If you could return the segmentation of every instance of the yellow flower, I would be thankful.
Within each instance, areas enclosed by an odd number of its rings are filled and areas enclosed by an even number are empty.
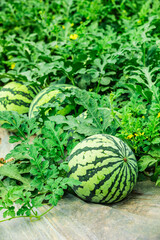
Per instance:
[[[138,136],[137,132],[136,134],[135,132],[135,136]]]
[[[142,116],[143,120],[145,117],[146,116]]]
[[[73,27],[74,25],[74,23],[71,23],[70,26]]]
[[[80,21],[80,24],[84,23],[82,22],[84,21]]]
[[[160,118],[160,113],[159,111],[157,118]]]
[[[70,39],[75,40],[79,37],[78,36],[77,34],[71,34],[70,37]]]
[[[143,132],[139,135],[144,135],[144,132]]]
[[[59,48],[59,46],[57,45],[55,45],[55,48]]]
[[[16,64],[14,63],[11,64],[11,69],[14,69]]]
[[[137,23],[140,24],[141,22],[141,20],[138,20]]]
[[[88,17],[85,19],[89,19],[89,15]]]
[[[131,134],[127,136],[127,139],[131,139],[133,136],[133,134]]]
[[[63,24],[62,28],[65,29],[65,26]]]

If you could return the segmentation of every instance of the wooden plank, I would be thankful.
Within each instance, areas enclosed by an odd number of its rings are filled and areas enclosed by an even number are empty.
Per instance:
[[[123,240],[131,240],[135,239],[146,240],[160,240],[160,216],[156,219],[154,210],[150,216],[150,217],[138,214],[134,210],[136,206],[140,213],[143,210],[142,201],[145,205],[144,199],[139,195],[134,193],[131,195],[135,198],[135,203],[131,202],[131,205],[135,205],[132,209],[133,212],[129,212],[125,209],[119,209],[117,204],[110,206],[101,205],[99,204],[87,203],[70,194],[64,197],[55,208],[54,208],[40,220],[31,222],[29,219],[16,219],[6,222],[0,223],[0,240],[7,240],[45,240],[55,239],[60,240],[78,240],[76,239],[85,240],[104,240],[108,239]],[[39,209],[40,213],[44,212],[49,206],[44,206]],[[129,207],[129,204],[128,200],[121,202],[121,206],[127,203]],[[153,209],[148,204],[148,210],[152,211]],[[159,208],[160,204],[155,206],[155,210]],[[154,195],[151,196],[154,200]]]
[[[0,223],[0,240],[57,240],[57,239],[61,240],[65,240],[66,238],[63,237],[60,232],[59,232],[47,221],[45,217],[40,220],[33,221],[29,221],[31,220],[25,218],[15,219],[6,222]]]

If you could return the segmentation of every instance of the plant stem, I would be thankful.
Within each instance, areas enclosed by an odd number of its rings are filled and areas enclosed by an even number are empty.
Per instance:
[[[30,218],[30,219],[34,218],[39,219],[44,215],[48,213],[54,206],[52,206],[52,207],[48,209],[48,210],[41,214],[36,216],[37,215],[23,216],[18,216],[12,217],[2,220],[0,220],[0,224],[2,222],[8,221],[13,219],[22,218]]]
[[[145,47],[145,42],[143,45],[143,65],[146,66],[145,56],[145,52],[146,48]]]
[[[65,156],[63,148],[63,145],[61,145],[61,141],[60,140],[56,134],[55,130],[54,129],[53,127],[52,130],[52,131],[59,145],[63,159],[64,159]]]
[[[75,82],[73,77],[68,75],[68,77],[70,80],[73,86],[75,86]]]
[[[99,91],[99,89],[101,78],[101,77],[99,77],[98,86],[97,84],[96,93],[100,92]]]

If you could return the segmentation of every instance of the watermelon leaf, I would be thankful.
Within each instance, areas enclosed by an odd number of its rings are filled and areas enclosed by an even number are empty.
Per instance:
[[[19,181],[20,181],[27,186],[29,185],[29,181],[25,178],[20,175],[22,174],[20,174],[18,169],[16,165],[10,164],[4,164],[4,165],[0,167],[0,175],[3,176],[18,180]]]
[[[156,163],[157,163],[158,160],[157,160],[149,155],[145,155],[141,157],[138,162],[138,167],[140,172],[143,172],[147,167],[152,166]]]
[[[100,121],[98,114],[98,105],[97,100],[91,97],[87,91],[83,90],[84,91],[77,91],[76,94],[76,98],[75,102],[80,105],[81,105],[86,109],[88,114],[92,117],[93,121],[93,122],[98,129],[100,129],[100,132],[103,133],[103,128]]]

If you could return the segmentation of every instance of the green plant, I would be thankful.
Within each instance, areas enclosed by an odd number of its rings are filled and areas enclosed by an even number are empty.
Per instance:
[[[160,115],[159,101],[160,97],[159,89],[160,85],[159,77],[160,53],[160,4],[158,0],[108,0],[68,0],[45,0],[31,0],[27,1],[21,0],[0,0],[0,7],[0,90],[7,82],[22,81],[28,86],[37,83],[43,90],[51,84],[70,84],[84,90],[68,94],[63,90],[63,103],[68,104],[67,97],[72,97],[74,104],[74,108],[68,116],[54,115],[63,109],[62,104],[52,103],[46,103],[39,108],[40,114],[36,116],[36,121],[28,119],[24,116],[18,117],[17,113],[6,114],[0,111],[1,119],[11,122],[2,126],[15,131],[10,141],[21,141],[20,145],[12,152],[15,156],[15,160],[4,164],[0,169],[4,169],[4,174],[11,174],[10,168],[20,171],[19,179],[2,176],[2,189],[8,189],[6,193],[6,199],[2,201],[8,212],[5,213],[14,215],[13,200],[18,198],[18,194],[22,195],[23,188],[25,206],[21,210],[29,215],[29,200],[33,199],[33,192],[36,200],[32,200],[34,206],[38,205],[38,196],[36,191],[26,188],[31,184],[25,181],[36,179],[36,175],[30,174],[30,167],[34,168],[34,154],[40,162],[40,155],[46,160],[46,167],[51,156],[51,162],[55,161],[60,158],[61,153],[68,154],[77,143],[85,138],[94,134],[110,134],[124,140],[132,149],[138,161],[139,171],[146,176],[160,185],[159,140],[160,127],[159,123]],[[47,137],[43,131],[48,132],[46,123],[52,122],[57,136],[64,138],[64,144],[61,148],[56,138],[49,141],[53,144],[57,143],[58,154],[51,148],[52,152],[46,147]],[[37,134],[34,141],[30,147],[29,138]],[[33,159],[24,158],[27,153],[28,148]],[[86,111],[86,118],[77,118],[78,115]],[[52,107],[51,114],[44,114]],[[44,188],[49,185],[41,181]],[[55,178],[61,177],[61,170]],[[50,173],[54,172],[48,164]],[[43,173],[36,172],[42,177]],[[22,150],[25,152],[23,157]]]
[[[71,146],[67,149],[67,144],[69,136],[68,133],[64,132],[61,124],[57,125],[52,121],[46,121],[41,131],[41,135],[35,136],[39,129],[35,120],[33,119],[29,119],[23,115],[23,117],[14,112],[0,112],[0,119],[6,121],[4,127],[17,131],[13,136],[10,136],[10,142],[13,143],[19,141],[21,142],[6,156],[6,159],[14,159],[11,161],[5,162],[0,168],[0,209],[4,210],[3,217],[10,217],[1,221],[22,217],[39,218],[46,213],[56,205],[63,195],[65,190],[70,186],[77,183],[77,182],[67,177],[68,167],[66,159],[70,151]],[[51,205],[50,209],[39,216],[36,208],[42,206],[45,202]],[[16,210],[14,204],[18,205],[18,210]],[[32,143],[31,141],[32,136]]]

